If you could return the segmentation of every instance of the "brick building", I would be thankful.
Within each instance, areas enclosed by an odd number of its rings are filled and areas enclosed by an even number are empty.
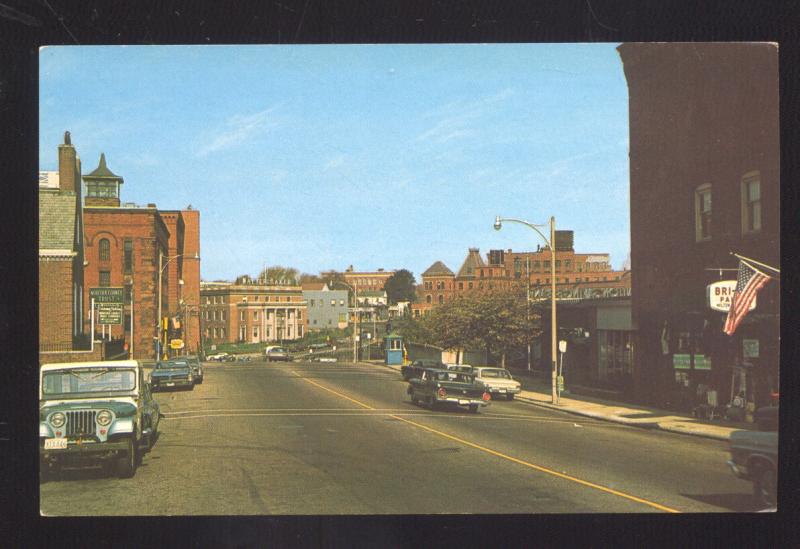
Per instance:
[[[234,282],[201,282],[200,288],[201,310],[201,331],[206,345],[237,342],[254,343],[264,343],[300,339],[308,332],[308,322],[307,305],[301,286],[293,285],[276,285],[262,284],[245,276],[239,278]]]
[[[83,298],[86,286],[84,279],[84,243],[83,218],[81,208],[81,164],[68,132],[65,132],[64,143],[58,146],[58,172],[41,172],[39,192],[39,342],[41,351],[66,351],[89,348],[89,342],[84,327],[86,312]]]
[[[363,291],[383,291],[385,282],[395,274],[395,271],[385,271],[383,268],[376,271],[368,271],[360,272],[354,271],[351,264],[343,273],[335,271],[320,272],[320,277],[326,281],[338,279],[340,278],[353,287],[360,293]]]
[[[199,320],[195,338],[186,338],[180,321],[181,315],[189,313],[191,308],[180,303],[195,303],[195,315],[199,308],[199,217],[196,211],[188,211],[185,219],[182,211],[159,211],[154,203],[143,207],[120,201],[120,188],[124,181],[107,167],[105,155],[101,154],[98,168],[83,177],[86,188],[84,219],[86,239],[86,287],[120,287],[124,288],[123,325],[110,325],[98,329],[112,339],[123,338],[132,350],[132,358],[154,358],[157,354],[157,343],[161,334],[161,349],[169,339],[183,337],[187,339],[185,352],[195,352],[199,345]],[[166,330],[159,330],[158,311],[163,317],[171,319]],[[87,310],[91,307],[87,293],[83,302]],[[193,231],[187,237],[187,225]]]
[[[510,250],[491,250],[484,261],[478,248],[470,248],[457,274],[453,274],[441,261],[437,261],[422,274],[422,282],[417,288],[417,302],[412,304],[412,314],[417,317],[460,294],[469,292],[505,288],[529,281],[532,300],[549,299],[551,290],[551,253],[549,248],[540,248],[533,252],[514,252]],[[616,271],[611,268],[608,254],[575,253],[571,245],[556,249],[556,293],[558,299],[586,299],[630,296],[631,280],[630,271]]]
[[[631,258],[634,273],[632,303],[634,320],[638,325],[634,370],[635,393],[643,400],[674,404],[687,394],[693,398],[695,385],[701,382],[718,388],[720,405],[730,401],[735,363],[750,364],[746,399],[756,406],[769,402],[769,391],[777,390],[780,358],[780,283],[773,280],[757,295],[757,305],[731,337],[721,331],[727,313],[709,309],[706,288],[721,279],[735,280],[738,261],[733,252],[779,268],[780,264],[780,167],[777,45],[752,43],[686,44],[627,43],[618,47],[629,89]]]

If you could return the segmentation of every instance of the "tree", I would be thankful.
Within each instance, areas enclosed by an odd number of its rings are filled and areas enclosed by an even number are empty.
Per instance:
[[[384,289],[387,293],[387,298],[390,305],[394,305],[399,301],[406,301],[413,302],[415,299],[415,292],[416,282],[413,274],[409,271],[405,269],[400,269],[387,279],[384,285]]]
[[[298,283],[299,273],[297,269],[293,268],[276,265],[276,266],[265,267],[259,274],[257,278],[261,283],[295,285]]]
[[[511,349],[525,345],[531,338],[540,335],[539,314],[526,309],[526,294],[518,286],[510,288],[503,288],[461,295],[437,307],[424,317],[422,333],[428,336],[428,342],[449,349],[483,349],[490,355],[499,356],[504,366],[506,352]]]

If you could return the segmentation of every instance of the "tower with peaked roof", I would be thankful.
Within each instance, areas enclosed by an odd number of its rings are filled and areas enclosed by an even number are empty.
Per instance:
[[[113,173],[107,166],[104,153],[101,153],[100,161],[98,166],[94,171],[82,177],[86,185],[85,206],[105,206],[120,207],[120,186],[123,182],[123,178]]]

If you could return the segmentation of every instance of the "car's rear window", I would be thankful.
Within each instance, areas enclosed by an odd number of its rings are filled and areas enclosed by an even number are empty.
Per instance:
[[[480,376],[484,378],[502,378],[506,379],[511,378],[509,374],[506,370],[500,369],[485,369],[481,371]]]

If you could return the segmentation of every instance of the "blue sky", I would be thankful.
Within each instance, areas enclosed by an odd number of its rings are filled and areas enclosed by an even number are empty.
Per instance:
[[[204,280],[231,279],[240,274],[257,274],[263,265],[281,264],[311,273],[329,269],[409,269],[417,277],[438,259],[456,272],[470,248],[528,250],[540,243],[534,231],[511,223],[498,232],[491,229],[495,214],[544,224],[555,214],[557,228],[575,231],[575,250],[580,253],[610,253],[612,265],[620,269],[629,252],[628,92],[616,44],[473,44],[469,45],[413,45],[44,47],[40,52],[40,170],[57,169],[57,146],[68,129],[87,174],[96,168],[102,151],[111,170],[123,177],[122,200],[171,210],[191,206],[201,212],[201,274]]]

